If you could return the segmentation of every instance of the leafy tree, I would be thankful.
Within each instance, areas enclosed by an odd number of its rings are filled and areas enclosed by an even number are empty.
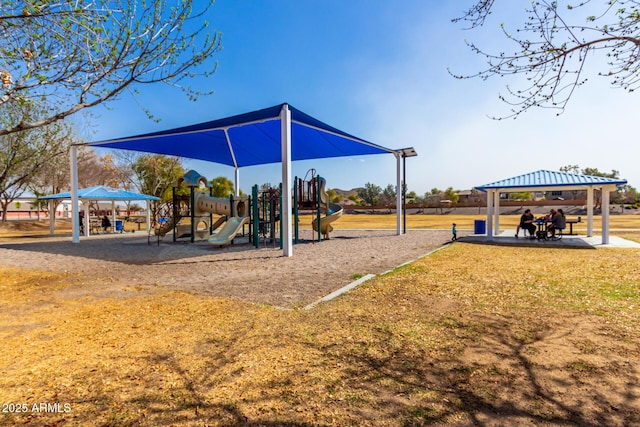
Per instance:
[[[180,88],[194,101],[202,93],[184,84],[197,75],[195,70],[202,68],[201,74],[208,76],[216,71],[214,56],[221,48],[219,33],[208,30],[208,23],[204,18],[213,4],[213,0],[151,0],[144,2],[132,0],[90,0],[86,1],[62,0],[55,2],[5,0],[0,8],[0,32],[3,36],[0,45],[0,115],[8,104],[39,103],[48,107],[50,113],[38,118],[27,116],[17,117],[0,127],[0,135],[5,135],[50,124],[84,109],[112,100],[141,84],[163,83]]]
[[[98,159],[102,163],[103,180],[103,184],[115,188],[120,188],[129,189],[131,184],[132,172],[130,165],[124,165],[116,163],[114,156],[108,153]]]
[[[620,199],[620,203],[624,203],[633,204],[638,200],[638,194],[637,190],[633,187],[629,185],[623,185],[618,188],[617,194],[619,194]]]
[[[159,212],[166,211],[166,206],[172,201],[172,187],[177,180],[185,174],[185,171],[181,164],[180,159],[176,157],[157,154],[147,154],[139,157],[133,165],[132,168],[135,174],[135,181],[138,188],[141,193],[149,195],[153,195],[160,198],[160,205],[154,204],[152,215],[157,218]],[[182,188],[180,193],[186,193],[186,188]]]
[[[98,158],[98,162],[101,166],[95,168],[99,180],[98,185],[106,185],[115,188],[122,188],[126,190],[130,190],[134,184],[134,173],[132,166],[140,156],[142,154],[134,152],[121,150],[117,150],[113,153],[108,153]],[[133,210],[132,205],[132,201],[126,200],[122,202],[126,205],[127,216]]]
[[[573,173],[594,176],[616,179],[620,179],[620,172],[616,170],[612,170],[611,172],[602,172],[597,168],[593,168],[589,167],[582,169],[577,165],[568,165],[560,168],[561,172]],[[619,185],[616,192],[611,192],[611,203],[632,203],[635,201],[636,189],[629,185]],[[594,191],[595,207],[599,207],[601,202],[601,191],[597,190]]]
[[[342,196],[334,189],[330,189],[326,191],[330,201],[334,203],[338,203],[342,201]]]
[[[395,205],[396,197],[396,193],[395,188],[392,184],[388,184],[383,191],[379,199],[381,199],[379,201],[382,205],[389,206]]]
[[[443,191],[435,187],[425,193],[424,198],[427,201],[435,199],[433,198],[438,198],[442,196]]]
[[[559,168],[560,172],[579,174],[593,176],[603,177],[615,179],[619,179],[620,175],[619,171],[613,169],[610,173],[598,171],[598,168],[593,168],[589,167],[581,169],[579,165],[568,165]]]
[[[35,181],[37,172],[49,162],[53,162],[68,152],[68,148],[71,142],[71,128],[63,122],[59,122],[36,129],[0,136],[0,206],[3,212],[2,220],[7,221],[6,211],[8,204],[24,193],[30,185]],[[5,110],[5,114],[0,115],[0,123],[12,122],[17,117],[25,117],[37,119],[43,112],[31,104],[27,103],[21,105],[13,105]]]
[[[70,189],[70,180],[69,147],[72,142],[81,142],[72,136],[70,141],[66,146],[63,154],[49,159],[45,162],[34,172],[29,180],[28,188],[36,197],[49,194],[59,193]],[[80,188],[84,188],[105,183],[105,168],[102,162],[103,158],[99,158],[93,149],[83,146],[79,146],[78,151],[78,180]],[[34,208],[39,207],[39,210],[48,211],[51,201],[42,200],[34,203]],[[54,200],[54,209],[60,201]]]
[[[131,212],[141,212],[145,211],[145,208],[141,206],[136,202],[132,202],[128,207],[128,211]]]
[[[82,147],[78,152],[78,182],[79,188],[84,188],[99,185],[105,185],[118,186],[113,174],[111,170],[111,166],[106,165],[105,161],[110,162],[111,157],[100,157],[94,149],[87,147]],[[63,163],[66,173],[70,175],[68,158]]]
[[[210,185],[212,186],[212,192],[213,196],[222,198],[223,197],[228,197],[232,194],[235,194],[235,186],[233,182],[227,178],[223,176],[218,176],[220,177],[215,178],[210,181]]]
[[[459,198],[459,190],[454,190],[453,187],[449,187],[444,193],[446,199],[450,201],[451,201],[452,204],[456,204],[458,202]]]
[[[611,197],[610,199],[611,203],[618,203],[622,204],[627,203],[634,203],[636,198],[636,189],[628,184],[618,185],[616,191],[611,193]],[[581,172],[585,175],[597,176],[615,179],[619,179],[620,175],[619,171],[613,170],[609,173],[601,172],[596,168],[586,168]],[[596,191],[596,206],[600,205],[601,191]]]
[[[512,108],[508,117],[515,117],[532,107],[554,108],[561,114],[565,109],[575,89],[586,82],[585,65],[596,52],[603,52],[606,56],[606,71],[598,74],[610,79],[612,86],[632,92],[640,85],[639,61],[640,35],[640,4],[635,0],[614,0],[580,1],[576,4],[546,0],[534,0],[528,3],[526,21],[516,25],[515,32],[502,23],[501,29],[506,39],[515,44],[514,52],[489,53],[474,43],[467,43],[472,51],[485,57],[488,61],[488,68],[471,75],[453,75],[459,78],[478,77],[484,80],[494,76],[524,75],[526,79],[522,88],[516,89],[507,86],[508,95],[499,97]],[[463,16],[452,20],[456,22],[466,22],[472,28],[482,27],[499,2],[492,0],[477,0]]]
[[[565,166],[559,168],[559,169],[561,172],[577,174],[581,174],[579,165],[567,165]]]
[[[515,193],[511,193],[511,198],[515,200],[528,201],[533,199],[533,193],[531,192],[513,192]]]
[[[414,191],[408,191],[410,192],[406,192],[405,196],[407,204],[414,204],[419,203],[421,202],[416,192]]]
[[[478,213],[482,212],[481,211],[481,208],[483,205],[486,206],[487,199],[486,198],[486,193],[479,191],[475,189],[472,189],[471,192],[469,199],[478,206]]]
[[[368,205],[375,205],[378,203],[379,197],[382,192],[381,188],[373,183],[367,182],[364,187],[357,189],[357,196]]]
[[[609,173],[605,172],[601,172],[596,168],[586,168],[582,170],[582,174],[585,175],[596,176],[610,178],[614,179],[618,179],[620,178],[619,171],[615,170],[613,170]]]
[[[425,201],[427,204],[432,203],[439,203],[442,197],[443,191],[437,188],[432,188],[431,190],[426,192],[424,196]]]

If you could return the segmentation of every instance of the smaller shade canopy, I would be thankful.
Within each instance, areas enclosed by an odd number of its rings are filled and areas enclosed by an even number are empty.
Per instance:
[[[593,236],[594,190],[600,189],[602,193],[601,209],[602,213],[602,244],[609,244],[609,193],[615,190],[616,186],[627,184],[626,180],[545,170],[537,171],[501,180],[475,187],[476,189],[487,193],[487,237],[490,241],[499,231],[500,192],[538,191],[569,190],[587,190],[587,236]]]
[[[141,200],[156,201],[160,200],[159,197],[132,192],[126,190],[113,188],[106,186],[95,186],[78,190],[78,198],[86,200]],[[40,200],[63,199],[71,199],[71,192],[64,192],[55,194],[39,197]]]
[[[587,175],[575,174],[563,172],[546,170],[539,170],[534,172],[512,177],[475,187],[477,190],[484,191],[494,189],[514,191],[513,189],[536,189],[543,190],[547,188],[566,187],[580,188],[593,187],[598,187],[606,185],[622,185],[628,182],[623,179],[616,179],[604,177]]]

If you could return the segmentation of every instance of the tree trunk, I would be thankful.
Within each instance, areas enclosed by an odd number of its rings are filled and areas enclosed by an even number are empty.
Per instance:
[[[7,213],[8,203],[0,203],[2,208],[2,222],[7,222]]]

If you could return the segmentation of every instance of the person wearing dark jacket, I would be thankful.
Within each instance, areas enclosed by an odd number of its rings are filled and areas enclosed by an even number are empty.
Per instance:
[[[536,225],[534,223],[535,219],[529,208],[521,216],[519,225],[517,227],[515,236],[517,239],[520,229],[527,230],[532,238],[534,237],[536,229]],[[525,235],[526,238],[526,232]]]
[[[548,229],[551,234],[552,238],[556,238],[556,230],[564,230],[566,227],[566,219],[564,213],[562,209],[559,209],[553,213],[551,219],[551,223],[549,224]]]
[[[111,227],[111,223],[108,217],[106,215],[102,218],[101,225],[102,227],[105,232]]]

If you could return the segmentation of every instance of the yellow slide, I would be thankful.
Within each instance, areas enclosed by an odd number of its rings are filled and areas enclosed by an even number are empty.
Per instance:
[[[230,244],[240,231],[243,225],[249,222],[249,216],[243,217],[232,217],[228,219],[223,227],[215,234],[208,239],[209,243],[215,245],[224,246]]]
[[[341,217],[343,213],[343,207],[339,204],[330,202],[328,195],[325,190],[326,180],[321,177],[320,190],[320,195],[321,207],[326,212],[325,216],[320,218],[320,229],[325,239],[329,239],[329,234],[333,229],[332,223]],[[318,230],[317,218],[313,220],[312,225],[314,231]]]
[[[320,218],[320,229],[325,239],[329,239],[329,233],[333,230],[333,226],[330,224],[335,221],[341,217],[343,213],[343,207],[336,203],[329,203],[329,214],[324,216]],[[312,225],[314,231],[318,230],[317,222],[317,218],[313,220]]]

